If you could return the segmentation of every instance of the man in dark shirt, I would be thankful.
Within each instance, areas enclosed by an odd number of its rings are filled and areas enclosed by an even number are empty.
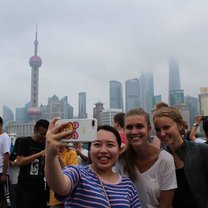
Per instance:
[[[36,122],[34,129],[34,132],[31,137],[21,138],[18,145],[17,152],[17,163],[20,168],[20,171],[18,179],[17,188],[17,208],[46,208],[47,204],[45,187],[44,174],[44,166],[45,144],[45,138],[49,124],[47,120],[42,119]]]

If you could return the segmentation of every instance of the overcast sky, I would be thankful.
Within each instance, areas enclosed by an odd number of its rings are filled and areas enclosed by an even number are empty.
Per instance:
[[[92,109],[97,101],[103,102],[105,108],[109,108],[109,80],[119,80],[124,84],[125,80],[133,78],[139,78],[142,72],[146,70],[154,70],[154,84],[155,94],[162,94],[163,100],[167,102],[168,80],[168,58],[173,57],[177,58],[180,67],[181,85],[186,95],[198,96],[201,87],[208,87],[208,0],[101,0],[23,0],[19,1],[9,0],[0,0],[0,105],[0,114],[2,114],[2,108],[4,104],[15,110],[15,107],[23,107],[30,99],[31,71],[29,64],[29,59],[34,53],[34,45],[36,22],[38,26],[38,54],[42,59],[43,63],[40,69],[39,90],[39,104],[47,104],[47,99],[55,94],[60,98],[67,95],[69,103],[74,107],[74,114],[77,115],[78,93],[82,91],[87,92],[87,112],[92,116]]]

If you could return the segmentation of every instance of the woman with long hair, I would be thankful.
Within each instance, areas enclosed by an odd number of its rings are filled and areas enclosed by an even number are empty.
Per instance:
[[[176,168],[176,172],[178,187],[175,194],[173,203],[173,207],[178,208],[182,208],[186,207],[193,208],[202,208],[208,207],[208,145],[199,143],[191,142],[183,138],[185,133],[186,123],[178,110],[172,107],[164,107],[154,113],[153,119],[157,137],[161,140],[161,142],[168,146],[168,151],[173,155],[175,163]]]

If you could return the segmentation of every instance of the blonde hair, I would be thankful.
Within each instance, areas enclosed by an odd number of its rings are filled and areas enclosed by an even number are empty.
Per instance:
[[[168,104],[162,101],[160,102],[155,104],[153,110],[154,108],[154,111],[158,110],[164,107],[169,107]]]
[[[142,116],[140,115],[144,116],[148,126],[150,126],[150,121],[149,114],[142,108],[135,108],[131,109],[126,113],[124,118],[127,118],[129,116],[133,116],[135,115]]]
[[[156,111],[155,112],[153,118],[153,122],[155,118],[160,117],[166,117],[171,118],[174,122],[178,124],[182,127],[180,131],[181,135],[184,135],[185,133],[186,128],[187,130],[187,122],[183,120],[183,118],[179,111],[176,108],[172,107],[162,107],[162,108]]]

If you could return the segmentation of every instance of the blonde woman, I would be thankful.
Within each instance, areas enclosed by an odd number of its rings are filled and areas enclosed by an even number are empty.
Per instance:
[[[178,110],[172,107],[166,107],[156,111],[153,118],[156,134],[161,141],[168,146],[168,151],[173,155],[175,163],[178,188],[176,191],[173,203],[173,207],[178,208],[186,207],[193,208],[202,208],[208,207],[208,145],[199,143],[191,142],[184,139],[183,138],[184,131],[186,127],[186,124]]]

